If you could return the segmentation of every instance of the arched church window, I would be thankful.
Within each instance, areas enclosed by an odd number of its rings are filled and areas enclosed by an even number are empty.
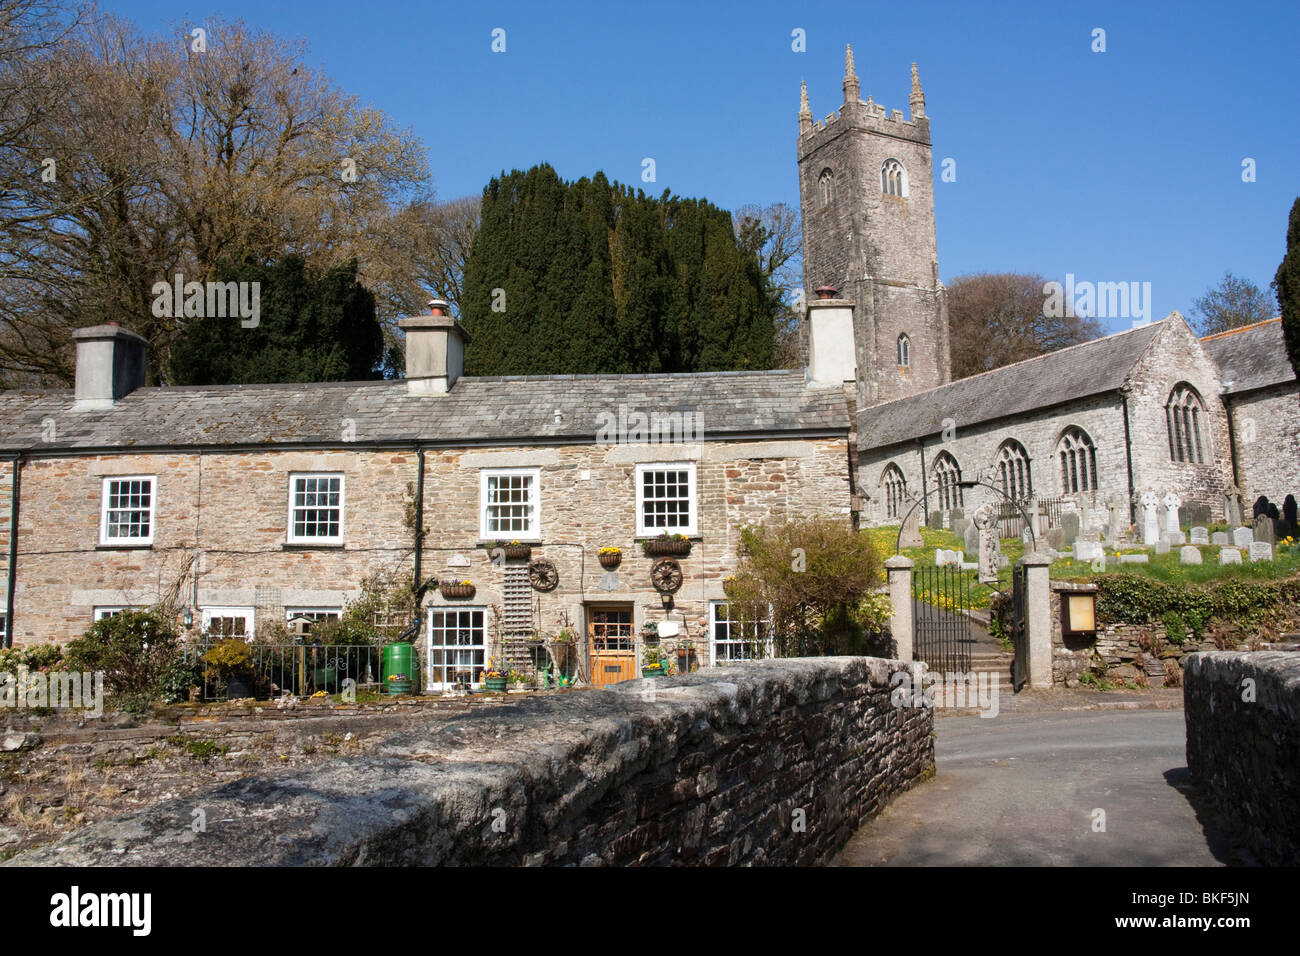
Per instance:
[[[1013,439],[1009,439],[1000,446],[997,458],[996,467],[997,474],[1003,493],[1013,500],[1020,501],[1028,499],[1032,494],[1032,477],[1029,457],[1021,444]]]
[[[961,477],[960,467],[953,456],[945,451],[936,458],[932,470],[938,494],[939,508],[944,511],[962,507],[962,489],[960,485]]]
[[[1202,426],[1205,415],[1204,405],[1197,391],[1185,382],[1174,386],[1166,406],[1167,425],[1171,459],[1176,462],[1203,464],[1208,456]]]
[[[882,165],[881,171],[882,191],[885,195],[904,197],[908,196],[906,171],[898,160],[892,158],[886,160]]]
[[[887,519],[896,519],[902,517],[906,496],[906,482],[901,470],[896,464],[890,464],[885,470],[882,476],[882,484],[884,493],[885,515]]]
[[[820,201],[822,209],[828,207],[834,198],[834,176],[831,170],[827,168],[821,174],[819,179]]]
[[[1071,427],[1064,432],[1059,441],[1057,448],[1063,494],[1069,494],[1098,490],[1098,478],[1095,445],[1089,435],[1079,427]]]
[[[910,338],[904,333],[899,335],[897,342],[897,362],[900,367],[910,367]]]

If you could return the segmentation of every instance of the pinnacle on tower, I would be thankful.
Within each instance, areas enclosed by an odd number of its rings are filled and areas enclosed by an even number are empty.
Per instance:
[[[843,84],[845,103],[858,103],[860,99],[860,85],[855,70],[854,60],[851,45],[846,45],[846,64]]]
[[[910,102],[912,119],[920,118],[925,116],[925,100],[918,74],[917,64],[913,62],[911,69],[911,89]]]
[[[801,81],[801,85],[800,108],[798,116],[800,129],[801,133],[810,130],[812,126],[813,120],[808,97],[806,82]]]

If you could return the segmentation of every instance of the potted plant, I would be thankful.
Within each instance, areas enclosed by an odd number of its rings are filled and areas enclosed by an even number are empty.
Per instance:
[[[732,597],[734,585],[735,585],[736,579],[735,575],[727,575],[722,580],[721,584],[725,595],[729,597]]]
[[[507,690],[508,674],[499,668],[489,659],[488,666],[482,673],[482,680],[485,690],[491,692],[503,692]]]
[[[651,557],[666,556],[685,556],[690,554],[691,548],[691,540],[683,534],[669,534],[665,532],[658,536],[644,540],[642,546],[644,554]]]
[[[680,673],[691,673],[694,669],[694,649],[693,642],[689,640],[684,639],[678,641],[676,645],[677,671]]]
[[[512,669],[509,673],[509,693],[516,693],[524,692],[529,689],[527,688],[528,676],[524,672],[518,671]]]
[[[504,552],[505,559],[515,559],[530,560],[532,551],[530,544],[521,543],[519,540],[505,541],[497,540],[494,546]]]
[[[657,645],[648,644],[643,648],[642,676],[648,678],[665,676],[664,657],[663,653]]]
[[[468,580],[458,582],[451,581],[443,582],[439,585],[440,594],[446,599],[472,599],[476,591],[474,584]]]
[[[620,565],[622,557],[622,552],[620,548],[616,547],[601,547],[598,552],[598,559],[601,566],[608,570],[614,570]]]

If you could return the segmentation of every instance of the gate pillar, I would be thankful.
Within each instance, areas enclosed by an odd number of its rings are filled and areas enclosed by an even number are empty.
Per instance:
[[[1021,559],[1025,572],[1025,589],[1024,626],[1027,638],[1027,684],[1032,687],[1052,688],[1051,597],[1049,575],[1051,558],[1032,552]]]
[[[914,643],[914,627],[912,597],[912,581],[913,559],[900,555],[896,555],[883,562],[887,575],[889,597],[893,609],[890,624],[894,645],[894,657],[907,663],[913,661]]]

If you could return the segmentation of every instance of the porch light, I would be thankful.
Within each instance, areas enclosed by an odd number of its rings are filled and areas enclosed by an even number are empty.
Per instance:
[[[183,623],[185,628],[188,629],[192,627],[194,619],[192,608],[187,606],[184,610],[183,615]]]
[[[665,612],[671,611],[674,603],[673,598],[673,594],[670,592],[661,592],[660,595],[663,608]]]
[[[1095,615],[1096,601],[1095,592],[1062,594],[1062,633],[1074,636],[1083,636],[1094,635],[1096,631]]]

